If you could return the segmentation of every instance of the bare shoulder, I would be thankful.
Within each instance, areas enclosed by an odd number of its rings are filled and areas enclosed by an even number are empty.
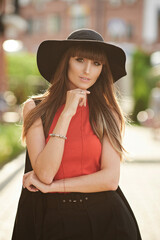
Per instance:
[[[28,113],[33,109],[37,106],[36,105],[33,99],[29,99],[24,103],[23,108],[23,117],[25,118]]]

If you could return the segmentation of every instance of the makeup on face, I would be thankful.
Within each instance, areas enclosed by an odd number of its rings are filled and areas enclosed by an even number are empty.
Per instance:
[[[71,57],[69,61],[68,74],[68,78],[70,82],[70,85],[71,89],[78,88],[83,89],[87,89],[93,85],[95,83],[99,76],[102,70],[102,65],[100,62],[93,60],[85,58],[79,57]]]

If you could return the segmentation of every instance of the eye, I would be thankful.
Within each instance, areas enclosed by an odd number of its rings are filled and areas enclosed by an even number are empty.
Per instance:
[[[84,59],[82,58],[76,58],[76,61],[80,62],[84,62]]]
[[[97,66],[103,65],[99,62],[95,61],[94,61],[94,65]]]

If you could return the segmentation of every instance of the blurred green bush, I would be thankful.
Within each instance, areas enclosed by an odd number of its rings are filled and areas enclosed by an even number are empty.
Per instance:
[[[21,145],[21,126],[18,126],[14,124],[0,124],[0,167],[1,167],[7,162],[13,159],[14,158],[23,151],[24,151],[25,148]]]
[[[19,105],[26,101],[29,96],[41,93],[45,91],[48,86],[48,83],[41,76],[38,70],[36,62],[36,57],[34,54],[26,53],[11,53],[6,56],[7,65],[8,85],[8,90],[13,92],[17,99],[17,105]],[[7,162],[11,160],[24,150],[24,148],[21,144],[21,139],[20,141],[21,133],[21,127],[14,124],[0,123],[0,168]]]
[[[137,114],[141,111],[145,110],[148,106],[149,99],[151,90],[153,86],[153,82],[152,81],[150,72],[151,72],[150,56],[148,53],[144,52],[141,50],[136,50],[134,54],[133,55],[133,66],[132,70],[133,84],[133,92],[134,104],[134,108],[132,116],[132,120],[137,123]]]
[[[7,65],[8,81],[9,87],[8,85],[9,90],[14,92],[14,93],[17,98],[17,104],[21,104],[23,102],[30,96],[34,94],[41,93],[48,87],[47,81],[44,80],[41,76],[38,70],[36,62],[36,57],[34,54],[28,53],[11,53],[13,54],[8,54],[6,58],[7,60]]]

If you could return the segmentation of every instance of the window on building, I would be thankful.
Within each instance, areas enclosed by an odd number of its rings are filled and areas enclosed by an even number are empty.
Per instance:
[[[76,16],[78,17],[73,17],[71,21],[72,21],[72,30],[75,30],[79,28],[84,28],[88,26],[88,22],[89,22],[87,17],[81,16]]]
[[[44,4],[48,2],[55,1],[60,1],[58,0],[19,0],[19,3],[21,7],[24,7],[30,4],[32,4],[38,8],[42,9],[40,8],[44,7]]]
[[[21,7],[24,7],[28,5],[33,1],[31,0],[19,0],[19,3]]]
[[[27,21],[28,25],[28,29],[27,32],[28,34],[32,34],[33,32],[33,20],[32,19],[28,19]]]
[[[71,20],[71,24],[72,30],[74,30],[78,28],[89,27],[90,12],[89,8],[90,9],[88,5],[84,4],[74,4],[69,7],[69,11],[68,12],[70,16]]]
[[[115,19],[112,19],[108,22],[107,27],[108,33],[110,37],[113,41],[116,40],[123,38],[126,34],[126,24],[124,20],[117,18],[113,18]]]
[[[61,19],[60,15],[56,14],[54,15],[48,16],[47,21],[46,28],[47,26],[47,31],[49,34],[56,33],[60,32],[61,28]]]
[[[132,24],[130,23],[128,23],[122,19],[118,18],[113,18],[115,19],[112,19],[108,22],[107,27],[108,34],[110,38],[113,41],[122,40],[126,39],[124,40],[132,40],[134,36],[134,29]]]
[[[109,0],[110,5],[116,7],[120,6],[122,2],[121,0]]]
[[[128,40],[132,40],[134,36],[134,26],[130,23],[128,23],[127,26],[127,32],[126,30],[127,35],[126,35]]]
[[[125,3],[130,4],[134,4],[137,0],[124,0]]]
[[[36,33],[43,33],[45,28],[45,23],[44,19],[38,18],[40,19],[35,19],[33,22],[33,32]]]
[[[47,3],[48,2],[58,1],[60,0],[42,0]]]
[[[45,22],[44,19],[40,18],[34,19],[30,18],[29,20],[28,18],[28,34],[29,34],[41,33],[39,34],[44,33],[45,26]]]
[[[78,0],[61,0],[64,2],[68,2],[66,3],[72,4],[78,2]]]
[[[32,0],[35,7],[37,11],[43,11],[45,7],[46,2],[44,1],[46,0]]]

